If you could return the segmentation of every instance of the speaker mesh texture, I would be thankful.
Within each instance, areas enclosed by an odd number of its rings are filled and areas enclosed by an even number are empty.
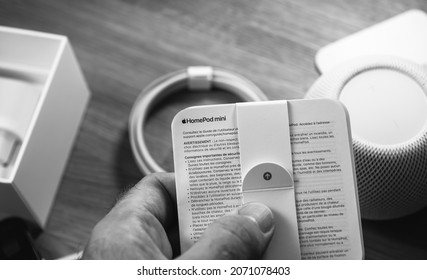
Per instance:
[[[380,220],[391,219],[405,216],[424,208],[427,204],[427,128],[425,128],[409,141],[396,145],[379,145],[367,142],[353,135],[353,147],[360,206],[362,218]],[[402,72],[415,80],[426,93],[427,76],[425,70],[417,64],[393,57],[365,57],[345,64],[323,75],[310,89],[305,98],[327,98],[338,99],[341,91],[348,82],[357,75],[367,70],[390,69]]]

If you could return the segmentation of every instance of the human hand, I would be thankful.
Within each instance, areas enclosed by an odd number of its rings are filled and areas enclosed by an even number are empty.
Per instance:
[[[179,242],[173,232],[177,227],[178,221],[176,207],[175,181],[173,173],[156,173],[147,176],[121,198],[114,207],[95,227],[81,259],[170,259],[174,257],[173,247]],[[274,222],[272,212],[263,204],[251,203],[242,206],[231,213],[219,219],[210,225],[200,239],[187,251],[176,258],[180,259],[260,259],[271,239],[274,231]]]

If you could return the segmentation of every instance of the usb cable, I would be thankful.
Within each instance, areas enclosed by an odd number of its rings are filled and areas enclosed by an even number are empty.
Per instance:
[[[155,172],[161,172],[165,170],[154,160],[147,147],[144,137],[143,129],[148,116],[152,108],[167,96],[185,88],[192,90],[208,90],[214,87],[225,90],[235,95],[244,101],[264,101],[268,100],[264,93],[252,82],[240,75],[234,72],[220,68],[204,66],[195,66],[170,73],[154,81],[145,88],[137,99],[130,114],[129,125],[130,140],[133,153],[140,170],[146,175]]]

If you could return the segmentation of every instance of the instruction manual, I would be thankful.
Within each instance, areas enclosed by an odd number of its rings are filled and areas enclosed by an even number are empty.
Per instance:
[[[275,234],[265,255],[265,259],[363,259],[363,243],[348,113],[340,102],[329,99],[313,99],[308,100],[272,101],[190,107],[178,113],[172,123],[172,129],[181,251],[185,252],[201,237],[204,231],[212,222],[247,202],[258,201],[267,205],[273,212],[276,224]]]

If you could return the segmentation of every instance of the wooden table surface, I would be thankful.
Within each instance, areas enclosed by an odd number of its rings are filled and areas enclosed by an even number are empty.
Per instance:
[[[112,0],[74,1],[54,0],[50,1],[0,0],[0,25],[16,27],[66,35],[70,40],[90,88],[92,96],[56,197],[46,228],[36,239],[37,247],[46,259],[58,258],[82,249],[94,225],[109,211],[119,193],[142,178],[133,158],[128,137],[128,117],[133,104],[142,88],[161,75],[192,65],[206,65],[219,66],[236,71],[255,82],[270,99],[301,99],[310,86],[319,76],[314,67],[314,54],[322,46],[407,10],[415,8],[427,11],[427,0],[378,1],[329,0],[325,1],[305,0],[270,1],[260,0],[222,0],[212,1],[190,0]],[[391,221],[362,221],[366,259],[427,259],[427,209],[405,218]],[[170,120],[179,109],[195,104],[234,101],[230,97],[218,92],[197,94],[184,92],[170,98],[152,112],[145,135],[154,156],[163,167],[169,170],[173,169],[170,128]]]

